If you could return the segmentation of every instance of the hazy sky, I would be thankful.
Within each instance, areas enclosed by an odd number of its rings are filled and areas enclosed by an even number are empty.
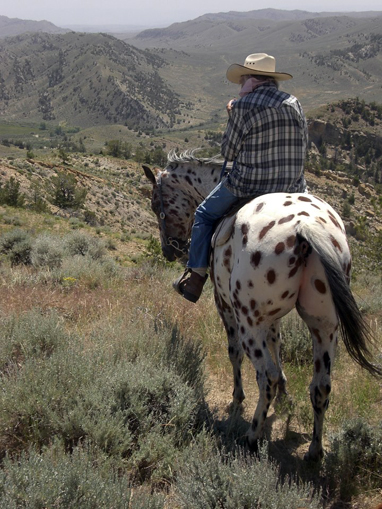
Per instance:
[[[382,10],[381,0],[365,0],[361,2],[353,0],[310,0],[303,2],[299,0],[242,0],[238,2],[234,0],[93,0],[0,0],[0,14],[12,18],[39,20],[45,19],[59,26],[79,24],[114,24],[148,26],[161,26],[170,24],[174,22],[190,20],[206,13],[212,13],[234,11],[247,11],[268,8],[291,10],[298,9],[312,12],[333,11],[353,11]]]

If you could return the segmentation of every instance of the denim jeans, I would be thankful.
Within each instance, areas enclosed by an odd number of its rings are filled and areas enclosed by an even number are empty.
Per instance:
[[[195,218],[191,236],[191,242],[189,252],[189,259],[187,265],[190,268],[207,268],[209,264],[210,243],[216,223],[228,210],[233,205],[240,199],[232,194],[224,185],[225,180],[221,181],[197,208],[195,214]]]

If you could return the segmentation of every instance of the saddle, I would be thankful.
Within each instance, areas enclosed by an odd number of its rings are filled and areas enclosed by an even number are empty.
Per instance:
[[[231,236],[236,217],[237,212],[245,205],[251,201],[255,198],[255,196],[251,196],[242,198],[228,210],[224,216],[217,222],[211,241],[211,249],[213,250],[215,247],[223,245],[228,241]]]

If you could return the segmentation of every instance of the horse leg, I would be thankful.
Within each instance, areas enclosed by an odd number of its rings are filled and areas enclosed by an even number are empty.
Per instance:
[[[232,394],[233,398],[233,406],[240,406],[245,398],[245,394],[243,389],[242,380],[241,367],[244,355],[243,351],[239,344],[237,340],[237,336],[236,331],[234,332],[231,326],[230,329],[227,333],[229,345],[228,350],[230,360],[233,370],[234,389]]]
[[[233,395],[233,409],[240,406],[246,397],[243,389],[241,367],[244,355],[243,349],[238,339],[237,326],[235,316],[232,308],[219,296],[215,295],[218,311],[223,322],[226,331],[228,342],[228,352],[233,371],[233,377],[234,387],[232,397]]]
[[[304,458],[308,460],[320,460],[323,456],[322,440],[324,419],[326,411],[329,405],[329,395],[331,391],[331,368],[335,355],[335,349],[337,341],[336,327],[332,327],[331,329],[314,327],[309,327],[313,340],[314,371],[312,381],[310,385],[310,397],[314,412],[314,419],[313,438],[308,451]]]
[[[298,312],[309,328],[313,344],[313,357],[314,363],[313,376],[310,386],[310,396],[314,414],[313,438],[308,451],[304,458],[308,460],[320,460],[323,456],[322,438],[325,413],[329,404],[329,395],[331,391],[331,370],[334,360],[337,341],[338,320],[327,280],[322,266],[316,254],[312,253],[308,260],[306,271],[300,289],[297,307]]]
[[[279,370],[279,378],[277,386],[278,390],[278,396],[288,395],[286,388],[287,379],[283,371],[280,356],[281,339],[280,328],[280,319],[277,319],[274,323],[270,328],[267,338],[267,344],[273,360]]]
[[[268,411],[275,396],[280,377],[280,371],[273,359],[270,351],[267,345],[267,340],[269,329],[264,327],[258,328],[246,329],[245,333],[240,333],[240,338],[244,351],[251,361],[256,370],[256,375],[259,391],[259,397],[257,405],[250,428],[247,432],[247,438],[249,447],[253,449],[257,449],[257,440],[261,438]]]

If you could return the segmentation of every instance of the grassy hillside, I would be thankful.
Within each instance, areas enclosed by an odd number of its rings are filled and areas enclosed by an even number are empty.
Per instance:
[[[330,405],[325,422],[325,458],[315,466],[303,461],[311,437],[313,416],[308,391],[312,369],[311,339],[297,314],[292,313],[282,322],[283,358],[292,403],[271,407],[260,461],[246,450],[243,437],[250,423],[258,395],[255,372],[248,362],[242,367],[247,398],[241,413],[230,414],[227,410],[232,391],[231,370],[227,354],[225,334],[213,303],[213,288],[208,282],[199,305],[192,305],[171,290],[171,283],[184,269],[178,264],[167,264],[161,255],[157,221],[150,208],[150,185],[146,182],[140,163],[105,154],[117,145],[102,143],[104,155],[37,148],[33,157],[10,140],[8,146],[0,145],[0,321],[0,507],[55,507],[172,509],[214,506],[239,507],[285,508],[308,507],[312,509],[373,509],[381,498],[381,384],[352,363],[340,342],[334,370]],[[306,178],[311,192],[327,200],[344,218],[353,257],[352,290],[375,336],[375,362],[381,362],[382,245],[381,156],[379,151],[381,106],[354,99],[321,107],[310,121],[312,144],[306,164]],[[208,146],[218,143],[218,132],[185,131],[190,140],[162,139],[179,147],[198,141]],[[69,133],[57,125],[51,137],[61,146],[85,132],[94,139],[95,131]],[[7,124],[14,141],[30,135],[28,126]],[[153,138],[142,134],[138,140],[146,146],[145,158],[154,157]],[[50,138],[49,122],[44,130],[35,125],[43,143]],[[132,133],[113,126],[114,140]]]
[[[333,372],[333,387],[325,427],[325,459],[317,466],[303,461],[312,433],[312,413],[308,390],[312,370],[311,345],[308,332],[294,313],[285,320],[282,328],[284,368],[293,405],[271,407],[261,459],[247,453],[242,439],[251,420],[258,393],[255,373],[249,363],[244,363],[243,374],[247,398],[240,414],[228,414],[232,380],[224,332],[214,306],[212,285],[208,282],[199,305],[192,305],[171,290],[171,282],[183,270],[178,264],[167,264],[160,255],[156,220],[152,215],[143,172],[138,164],[116,158],[74,155],[65,166],[54,154],[44,160],[4,159],[0,162],[0,293],[1,298],[0,335],[0,507],[56,507],[169,509],[217,507],[238,507],[335,509],[339,507],[372,509],[380,499],[381,385],[351,362],[341,343]],[[307,180],[313,192],[333,204],[339,211],[347,202],[351,211],[346,223],[355,223],[372,209],[375,217],[368,216],[350,239],[354,258],[352,289],[376,336],[378,350],[382,349],[381,312],[382,292],[380,258],[381,206],[375,189],[366,197],[358,183],[335,172],[308,165]],[[79,208],[59,208],[52,203],[56,180],[61,174],[74,176],[77,190],[86,190],[86,199]],[[20,184],[17,192],[25,197],[18,207],[3,202],[5,197],[14,198],[17,193],[3,193],[12,178]]]

